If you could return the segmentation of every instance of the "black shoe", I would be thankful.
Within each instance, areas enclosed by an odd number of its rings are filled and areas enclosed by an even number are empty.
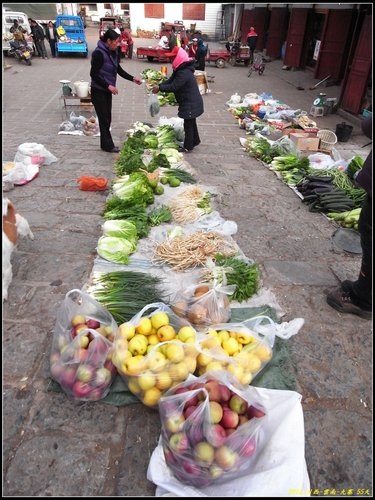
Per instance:
[[[180,152],[184,153],[188,153],[192,151],[193,149],[193,148],[190,150],[187,149],[183,147],[179,147],[178,150]]]
[[[354,303],[350,295],[350,292],[344,291],[340,288],[328,294],[326,299],[328,304],[339,312],[344,313],[354,314],[364,319],[372,319],[372,311],[363,309]]]
[[[104,151],[114,153],[119,153],[120,151],[121,150],[117,147],[113,147],[112,149],[108,150],[102,148],[103,150]]]
[[[341,282],[341,290],[345,292],[351,292],[353,290],[353,286],[354,282],[349,280],[345,280]]]

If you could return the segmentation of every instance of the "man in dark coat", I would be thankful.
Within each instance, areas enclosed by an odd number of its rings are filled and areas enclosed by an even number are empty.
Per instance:
[[[32,18],[30,22],[31,26],[31,32],[33,39],[33,41],[37,49],[38,54],[44,59],[48,59],[47,53],[44,40],[45,40],[45,34],[44,29],[34,20]]]
[[[181,48],[176,47],[173,52],[166,55],[169,57],[174,57],[172,64],[173,72],[170,78],[159,85],[154,87],[151,91],[155,94],[160,91],[165,92],[174,92],[178,106],[178,116],[184,119],[184,130],[185,134],[184,147],[180,150],[186,152],[192,151],[194,147],[200,144],[200,139],[196,122],[196,118],[203,114],[204,110],[203,101],[197,82],[194,75],[194,60],[189,58],[185,50]]]
[[[327,295],[327,303],[332,307],[342,313],[349,313],[357,315],[365,319],[372,319],[372,150],[367,157],[362,168],[354,179],[357,184],[365,190],[367,194],[362,206],[360,217],[358,223],[358,229],[360,234],[362,251],[362,260],[359,275],[356,281],[352,281],[346,280],[342,282],[340,287]],[[368,138],[372,139],[372,116],[362,121],[362,129],[364,133]]]

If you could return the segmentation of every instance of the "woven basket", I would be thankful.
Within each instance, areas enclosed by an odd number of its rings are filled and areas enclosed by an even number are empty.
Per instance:
[[[317,137],[320,138],[320,148],[323,150],[331,151],[332,147],[337,143],[337,137],[335,133],[329,130],[321,130],[317,132]]]

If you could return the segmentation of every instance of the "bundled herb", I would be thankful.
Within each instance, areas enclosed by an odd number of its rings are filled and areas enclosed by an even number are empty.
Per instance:
[[[220,283],[225,283],[229,285],[235,285],[236,288],[234,293],[230,296],[230,300],[235,300],[241,303],[254,295],[258,291],[260,284],[260,274],[258,265],[256,263],[250,264],[237,257],[231,256],[225,256],[221,254],[216,254],[214,259],[216,266],[212,269],[207,270],[204,274],[204,278],[210,281],[215,280]]]
[[[163,205],[155,209],[148,214],[148,223],[152,226],[161,225],[159,224],[170,222],[172,219],[172,215],[171,211],[168,206]]]
[[[162,289],[162,279],[145,273],[132,271],[113,271],[115,272],[105,273],[94,279],[94,287],[91,293],[95,299],[108,309],[118,324],[128,321],[144,307],[149,304],[155,302],[165,302],[165,293]]]
[[[188,172],[182,169],[178,168],[166,168],[161,170],[162,175],[164,175],[167,177],[174,177],[178,179],[182,182],[193,184],[197,184],[197,180]]]

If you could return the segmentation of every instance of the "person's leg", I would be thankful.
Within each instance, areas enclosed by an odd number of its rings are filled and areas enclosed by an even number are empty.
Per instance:
[[[51,40],[49,41],[51,53],[52,57],[56,57],[55,42],[54,40]]]
[[[362,258],[360,273],[357,280],[353,282],[348,280],[343,281],[340,287],[327,295],[327,303],[332,307],[342,313],[348,313],[357,315],[365,319],[371,319],[372,315],[372,220],[371,201],[368,196],[363,205],[359,222],[359,231],[361,236]]]
[[[198,129],[196,121],[196,119],[193,119],[193,143],[194,147],[199,145],[201,141],[200,140]]]
[[[40,42],[41,46],[42,58],[43,56],[46,60],[48,57],[47,52],[44,40],[43,40]]]
[[[357,280],[353,284],[353,300],[361,307],[368,309],[372,309],[372,219],[371,200],[367,197],[363,205],[360,216],[358,226],[361,238],[362,256],[361,269]]]
[[[184,148],[189,151],[191,151],[194,147],[194,127],[196,127],[195,120],[196,119],[184,119],[184,130],[185,134],[184,143]]]
[[[133,53],[133,45],[129,45],[128,48],[128,58],[131,59],[132,59]]]
[[[110,131],[111,121],[112,99],[112,94],[108,93],[108,95],[104,93],[97,92],[93,88],[91,91],[91,100],[96,112],[98,120],[100,132],[100,148],[106,151],[111,151],[115,147]]]

